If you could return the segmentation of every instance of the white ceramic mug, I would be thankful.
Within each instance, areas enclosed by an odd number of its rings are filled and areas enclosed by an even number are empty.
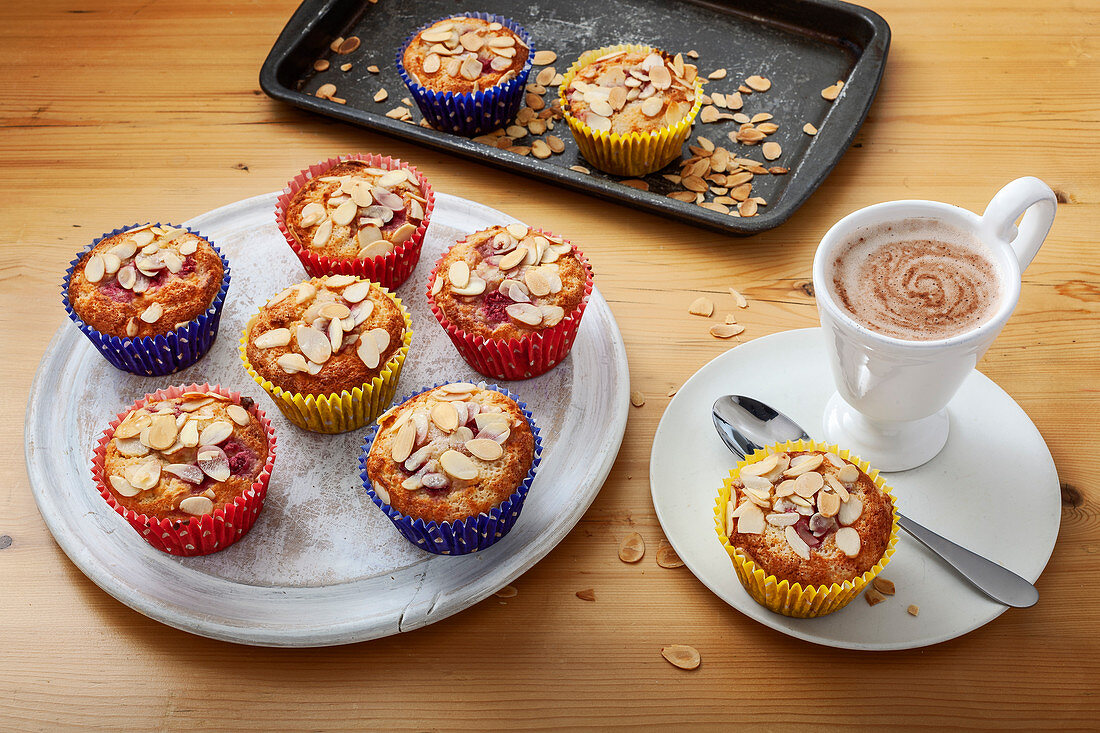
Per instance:
[[[826,409],[823,432],[828,441],[840,444],[883,471],[899,471],[919,466],[937,455],[946,443],[949,429],[948,403],[1011,316],[1020,296],[1021,272],[1030,263],[1050,230],[1055,215],[1056,197],[1049,187],[1037,178],[1027,177],[1010,182],[995,195],[981,216],[960,207],[931,201],[910,200],[881,203],[854,212],[836,223],[821,240],[814,259],[813,281],[828,354],[837,389]],[[1000,276],[1000,300],[993,317],[969,331],[943,339],[928,341],[908,341],[874,332],[859,323],[837,303],[828,265],[857,229],[912,218],[933,218],[972,234],[989,248]],[[1023,214],[1018,230],[1014,223]]]

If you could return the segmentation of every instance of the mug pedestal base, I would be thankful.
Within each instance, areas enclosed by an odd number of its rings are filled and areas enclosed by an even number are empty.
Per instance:
[[[940,453],[946,442],[949,431],[949,421],[946,409],[926,418],[909,422],[883,422],[871,420],[854,409],[835,392],[825,408],[823,426],[825,438],[870,463],[872,467],[884,472],[904,471],[924,464]]]

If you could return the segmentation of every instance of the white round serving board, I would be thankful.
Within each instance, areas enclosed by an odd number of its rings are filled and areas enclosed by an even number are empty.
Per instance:
[[[168,377],[138,377],[112,368],[68,320],[54,335],[37,372],[26,412],[26,459],[33,492],[41,513],[61,548],[91,580],[123,603],[160,622],[207,637],[248,644],[275,646],[320,646],[356,642],[420,628],[473,605],[516,578],[547,554],[577,524],[607,477],[623,438],[629,401],[629,377],[623,341],[605,299],[594,289],[569,359],[535,380],[502,383],[528,404],[543,433],[544,457],[516,527],[490,549],[464,556],[436,556],[411,546],[369,500],[358,476],[358,460],[365,429],[335,436],[313,434],[291,425],[243,369],[236,346],[245,322],[267,298],[307,275],[274,224],[274,193],[233,203],[184,222],[212,239],[230,260],[232,279],[216,344],[198,364]],[[205,557],[177,558],[154,550],[100,498],[89,474],[92,446],[112,417],[142,395],[166,385],[209,381],[251,395],[271,419],[277,435],[277,455],[264,509],[248,536],[225,550]],[[516,219],[479,204],[439,192],[418,268],[396,292],[411,311],[414,335],[397,394],[401,396],[437,381],[484,380],[461,359],[426,305],[426,278],[442,252],[464,234]]]
[[[896,582],[897,594],[872,608],[860,597],[841,610],[819,619],[795,619],[772,613],[755,602],[738,581],[733,566],[714,529],[713,511],[719,487],[737,461],[714,430],[710,410],[715,399],[729,393],[757,398],[791,417],[813,436],[820,436],[825,405],[834,390],[820,328],[780,332],[739,345],[706,364],[680,388],[665,410],[654,439],[650,468],[651,490],[656,512],[667,538],[690,570],[712,591],[743,614],[788,635],[827,646],[864,650],[889,650],[921,647],[958,637],[995,619],[1008,608],[987,598],[921,544],[902,531],[895,555],[881,576]],[[925,465],[909,471],[883,474],[895,493],[900,511],[913,520],[1035,582],[1054,548],[1060,522],[1060,490],[1053,459],[1038,430],[1014,400],[983,374],[972,373],[949,406],[950,436],[942,453]],[[917,618],[906,613],[910,603],[920,607]]]

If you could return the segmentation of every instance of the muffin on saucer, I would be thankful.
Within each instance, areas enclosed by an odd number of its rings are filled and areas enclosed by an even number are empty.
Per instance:
[[[442,256],[429,278],[428,296],[431,309],[465,360],[484,375],[500,379],[522,379],[540,375],[564,359],[572,345],[592,287],[592,271],[582,252],[560,236],[518,224],[491,227],[474,233],[457,242]]]
[[[276,218],[280,230],[310,275],[348,274],[372,280],[393,290],[406,280],[419,260],[423,239],[434,209],[434,192],[425,177],[415,168],[399,160],[371,154],[356,154],[327,160],[309,167],[291,180],[276,204]]]
[[[167,224],[149,224],[116,230],[97,239],[70,265],[63,284],[63,302],[68,314],[98,350],[116,367],[139,375],[164,375],[191,365],[204,355],[215,339],[230,278],[228,263],[208,240],[192,230]]]
[[[246,324],[239,351],[251,377],[266,390],[286,417],[297,426],[314,432],[337,433],[360,428],[384,410],[392,400],[411,339],[411,318],[399,299],[374,282],[347,275],[335,275],[308,280],[287,288],[269,300]]]
[[[436,20],[422,27],[409,37],[396,56],[398,71],[428,123],[435,129],[465,135],[483,134],[508,124],[513,120],[521,104],[534,53],[529,35],[519,25],[503,17],[481,13],[467,13]]]
[[[102,497],[154,547],[170,554],[188,556],[208,554],[228,547],[249,531],[262,507],[275,456],[275,438],[269,422],[251,399],[209,384],[167,388],[146,396],[125,412],[119,414],[100,438],[93,456],[93,475]]]
[[[407,539],[423,549],[439,554],[461,554],[487,548],[508,532],[517,519],[539,463],[541,444],[536,426],[525,405],[501,387],[461,382],[438,385],[414,394],[380,416],[367,437],[361,458],[362,478],[369,495]]]
[[[702,104],[702,86],[695,66],[684,62],[681,55],[672,56],[656,48],[636,45],[619,45],[586,52],[567,71],[558,90],[565,118],[584,158],[601,170],[615,175],[636,176],[656,171],[678,158]]]
[[[897,516],[891,491],[882,478],[865,463],[832,445],[807,441],[769,447],[750,456],[731,471],[719,493],[715,511],[716,531],[735,565],[739,579],[755,600],[773,611],[796,618],[826,615],[848,604],[890,561],[897,539]]]

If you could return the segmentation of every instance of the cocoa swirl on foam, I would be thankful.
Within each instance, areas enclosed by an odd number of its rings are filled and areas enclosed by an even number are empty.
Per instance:
[[[833,264],[833,283],[836,294],[843,307],[859,322],[874,331],[904,340],[932,340],[945,338],[969,331],[988,320],[995,310],[1000,291],[996,266],[985,253],[983,245],[964,232],[937,221],[915,219],[858,230],[846,247],[842,247]]]

